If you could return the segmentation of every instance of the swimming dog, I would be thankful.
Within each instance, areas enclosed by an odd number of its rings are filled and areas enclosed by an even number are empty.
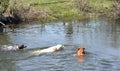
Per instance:
[[[80,46],[77,50],[76,57],[77,55],[77,60],[80,62],[85,62],[85,50],[84,52],[85,48],[82,46]]]
[[[3,51],[14,51],[23,49],[27,47],[28,46],[23,45],[19,45],[21,46],[17,45],[11,46],[5,45],[0,49]]]
[[[33,50],[32,54],[37,55],[45,53],[49,53],[56,52],[62,50],[64,46],[60,44],[54,46],[52,46],[48,48],[47,48],[40,50],[42,49],[34,51]]]
[[[84,52],[85,48],[82,46],[80,46],[77,50],[77,56],[84,56],[85,54],[85,50]]]

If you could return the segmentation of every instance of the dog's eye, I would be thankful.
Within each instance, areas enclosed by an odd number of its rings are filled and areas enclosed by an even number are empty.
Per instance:
[[[81,52],[84,54],[85,54],[85,52]]]

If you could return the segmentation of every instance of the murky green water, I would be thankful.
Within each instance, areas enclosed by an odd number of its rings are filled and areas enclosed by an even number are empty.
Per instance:
[[[104,18],[101,18],[97,19],[93,19],[81,21],[61,22],[63,21],[58,22],[54,22],[43,24],[38,22],[34,22],[31,24],[19,25],[13,30],[15,31],[0,34],[0,46],[4,45],[13,44],[24,44],[28,46],[28,48],[24,50],[20,51],[14,51],[8,52],[0,51],[0,71],[120,71],[120,43],[119,45],[120,39],[120,24],[111,23]],[[40,48],[44,48],[55,45],[57,44],[61,44],[65,45],[65,46],[64,50],[58,52],[52,53],[44,54],[37,56],[31,56],[30,52],[31,52]],[[81,57],[79,58],[73,55],[77,52],[76,51],[79,46],[85,46],[86,50],[87,53],[85,57]]]

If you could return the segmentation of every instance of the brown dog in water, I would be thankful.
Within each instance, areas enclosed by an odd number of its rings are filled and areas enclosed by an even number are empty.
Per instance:
[[[82,46],[80,46],[77,50],[77,56],[84,56],[85,54],[85,50],[84,52],[85,48]]]
[[[85,50],[84,52],[85,48],[82,46],[80,46],[77,50],[76,56],[77,54],[77,60],[80,62],[85,62]]]

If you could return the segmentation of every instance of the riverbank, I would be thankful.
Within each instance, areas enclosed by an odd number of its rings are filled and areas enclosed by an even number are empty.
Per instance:
[[[20,0],[15,2],[15,1],[10,0],[8,9],[7,10],[4,15],[9,14],[17,14],[23,22],[24,21],[30,21],[39,20],[41,22],[47,22],[55,20],[62,20],[79,19],[83,19],[87,18],[103,16],[110,17],[112,13],[112,1],[108,0],[103,0],[99,1],[95,0],[83,0],[85,1],[81,0],[56,0],[58,1],[54,0],[29,0],[31,1],[27,0]]]

